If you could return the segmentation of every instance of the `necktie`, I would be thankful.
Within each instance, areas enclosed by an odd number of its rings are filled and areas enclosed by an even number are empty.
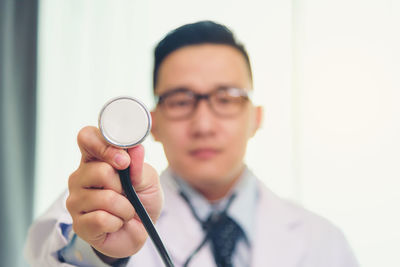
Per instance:
[[[223,213],[211,215],[207,221],[203,223],[203,227],[211,243],[212,250],[217,267],[232,267],[232,255],[235,249],[238,240],[242,237],[244,237],[243,231],[237,223],[224,212]]]
[[[232,255],[235,249],[237,242],[241,237],[245,237],[244,233],[240,226],[231,218],[227,214],[226,212],[236,195],[232,195],[228,201],[223,211],[219,213],[213,213],[208,217],[206,221],[203,221],[199,218],[187,196],[181,191],[181,195],[190,208],[194,217],[200,222],[205,233],[205,237],[201,243],[192,253],[187,260],[184,265],[186,267],[199,250],[210,240],[212,251],[217,267],[232,267]]]

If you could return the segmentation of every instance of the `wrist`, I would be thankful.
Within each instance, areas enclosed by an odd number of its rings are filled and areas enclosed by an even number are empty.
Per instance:
[[[114,258],[103,254],[92,247],[93,250],[100,259],[105,263],[114,267],[121,267],[125,266],[129,259],[129,257],[123,258]]]

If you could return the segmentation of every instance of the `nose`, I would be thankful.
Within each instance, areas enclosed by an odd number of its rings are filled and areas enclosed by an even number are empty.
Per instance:
[[[213,113],[207,100],[208,99],[201,99],[198,103],[194,113],[191,118],[191,124],[190,131],[192,136],[197,137],[209,137],[215,135],[216,131],[216,117]]]

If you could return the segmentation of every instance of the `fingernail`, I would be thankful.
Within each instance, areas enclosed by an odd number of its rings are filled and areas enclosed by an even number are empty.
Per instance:
[[[121,166],[121,167],[125,165],[126,159],[127,158],[123,155],[119,153],[117,153],[114,158],[114,162],[119,166]]]

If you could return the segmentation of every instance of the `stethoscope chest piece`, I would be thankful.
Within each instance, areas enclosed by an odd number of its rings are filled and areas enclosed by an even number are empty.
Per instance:
[[[150,113],[144,104],[135,98],[126,96],[123,96],[112,99],[105,104],[100,112],[98,122],[100,131],[107,142],[115,146],[123,148],[129,148],[139,144],[144,140],[149,133],[151,128],[151,117]]]

